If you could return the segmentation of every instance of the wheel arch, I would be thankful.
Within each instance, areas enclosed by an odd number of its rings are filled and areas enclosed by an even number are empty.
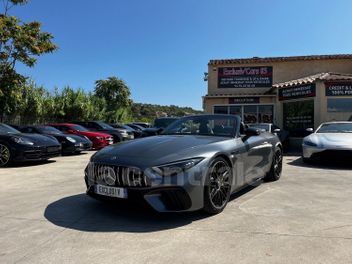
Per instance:
[[[222,153],[219,153],[215,155],[214,156],[212,159],[213,160],[217,158],[223,158],[228,164],[232,169],[233,167],[233,165],[231,160],[226,154]]]

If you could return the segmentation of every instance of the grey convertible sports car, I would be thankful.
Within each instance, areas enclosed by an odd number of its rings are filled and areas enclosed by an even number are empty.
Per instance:
[[[94,154],[85,171],[85,180],[87,188],[87,194],[96,198],[110,197],[124,199],[140,196],[153,208],[159,212],[186,211],[192,211],[202,209],[211,214],[215,214],[221,212],[229,201],[230,195],[247,185],[260,179],[274,181],[279,179],[282,171],[282,146],[277,136],[269,133],[263,132],[256,128],[245,128],[238,116],[224,115],[200,115],[181,118],[165,129],[161,135],[134,140],[107,147]]]

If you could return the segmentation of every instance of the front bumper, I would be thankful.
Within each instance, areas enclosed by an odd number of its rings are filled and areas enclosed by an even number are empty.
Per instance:
[[[302,154],[304,158],[309,159],[315,159],[319,160],[322,159],[332,161],[341,161],[347,159],[351,160],[352,156],[352,148],[344,147],[335,147],[331,146],[321,147],[314,147],[303,144],[302,147],[303,152]]]
[[[155,210],[159,212],[178,212],[187,211],[191,208],[192,204],[191,198],[188,194],[183,188],[179,187],[160,187],[156,188],[127,188],[128,198],[130,200],[135,200],[144,201]],[[121,198],[113,198],[95,193],[93,185],[87,187],[87,191],[86,192],[89,196],[99,200],[115,200]]]
[[[17,148],[13,150],[14,155],[13,160],[14,162],[35,161],[47,160],[48,159],[60,156],[61,154],[61,145],[57,145],[55,146],[44,146],[40,147],[26,146],[22,146],[21,148]]]
[[[62,145],[62,152],[65,153],[73,153],[78,152],[91,150],[92,148],[92,143],[74,143],[76,144],[72,144],[68,145],[69,144]]]
[[[90,175],[86,168],[85,182],[87,188],[86,192],[89,196],[100,199],[116,200],[121,198],[108,198],[95,193],[95,185],[98,184],[114,187],[126,188],[128,196],[128,199],[135,197],[144,201],[155,210],[159,212],[177,212],[194,211],[203,208],[204,184],[203,176],[200,169],[196,166],[185,172],[176,176],[162,177],[154,174],[149,169],[143,171],[144,175],[147,179],[147,184],[145,184],[141,187],[131,186],[131,184],[118,180],[112,185],[107,185],[102,179],[98,180]],[[103,167],[92,169],[96,172]],[[105,165],[97,165],[101,166]]]

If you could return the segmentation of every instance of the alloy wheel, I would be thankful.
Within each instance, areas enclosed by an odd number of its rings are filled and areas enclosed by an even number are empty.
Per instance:
[[[211,169],[210,176],[210,182],[209,195],[211,202],[213,206],[219,209],[221,208],[227,203],[229,196],[231,188],[231,184],[230,180],[231,170],[229,166],[223,161],[217,161],[213,166]]]
[[[0,144],[0,167],[4,166],[9,163],[10,159],[10,152],[8,148],[4,145]]]
[[[282,154],[280,150],[278,150],[278,152],[277,150],[275,154],[274,165],[274,170],[275,176],[280,177],[282,170],[282,165],[283,161]]]

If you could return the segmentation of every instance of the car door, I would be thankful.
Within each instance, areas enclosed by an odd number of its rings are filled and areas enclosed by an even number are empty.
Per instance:
[[[244,160],[244,170],[245,178],[247,183],[259,178],[265,176],[267,166],[271,159],[272,149],[272,145],[269,139],[268,133],[264,132],[257,136],[252,136],[248,138],[246,137],[242,137],[246,151],[246,156]]]

